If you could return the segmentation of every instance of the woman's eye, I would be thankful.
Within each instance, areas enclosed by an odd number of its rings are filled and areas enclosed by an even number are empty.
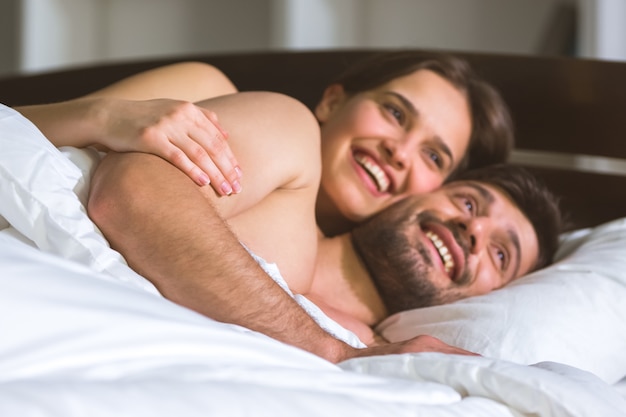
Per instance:
[[[385,104],[384,106],[387,111],[401,124],[404,123],[404,114],[400,109],[395,106],[391,104]]]
[[[435,163],[438,168],[442,168],[443,166],[443,160],[438,153],[434,152],[431,151],[429,154],[429,158]]]

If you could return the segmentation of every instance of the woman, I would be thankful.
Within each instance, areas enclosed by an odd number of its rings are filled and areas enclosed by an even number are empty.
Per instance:
[[[406,195],[432,191],[459,170],[504,161],[513,145],[511,122],[505,105],[496,90],[474,76],[465,62],[449,56],[434,56],[425,60],[422,53],[394,52],[374,56],[350,68],[327,87],[314,111],[321,127],[322,179],[316,207],[318,225],[329,236],[342,233]],[[81,146],[96,144],[117,151],[139,150],[156,154],[176,165],[200,185],[211,184],[218,194],[225,195],[240,191],[241,170],[228,146],[215,114],[189,103],[237,91],[225,74],[210,65],[199,63],[182,63],[156,69],[133,76],[79,100],[54,105],[19,108],[58,146],[66,145]]]

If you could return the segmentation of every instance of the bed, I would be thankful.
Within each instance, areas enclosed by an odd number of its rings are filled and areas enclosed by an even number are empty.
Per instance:
[[[345,65],[377,50],[338,50],[328,51],[247,53],[184,57],[136,62],[121,62],[0,79],[0,225],[0,416],[203,416],[207,415],[304,416],[354,415],[365,416],[626,416],[626,224],[625,161],[626,64],[576,59],[461,53],[482,75],[498,87],[510,106],[516,123],[517,143],[512,163],[522,164],[539,174],[562,198],[563,207],[570,213],[571,227],[562,237],[556,263],[493,293],[447,305],[399,313],[382,322],[377,330],[392,341],[420,334],[431,334],[451,344],[483,354],[477,357],[422,353],[354,359],[336,365],[247,329],[213,321],[156,295],[148,282],[125,265],[123,257],[111,249],[83,209],[91,172],[97,163],[95,151],[53,147],[32,124],[9,106],[56,101],[78,96],[138,71],[171,62],[189,60],[207,61],[223,69],[241,90],[263,89],[285,92],[312,106],[327,82]]]

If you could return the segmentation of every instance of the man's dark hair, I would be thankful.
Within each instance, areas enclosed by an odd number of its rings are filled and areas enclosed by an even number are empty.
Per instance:
[[[432,71],[447,80],[467,97],[471,113],[472,129],[467,152],[457,168],[456,172],[499,163],[506,162],[514,145],[513,122],[508,108],[498,91],[488,83],[477,76],[466,61],[452,55],[415,51],[394,51],[373,55],[350,67],[336,78],[333,83],[341,84],[347,94],[351,95],[376,88],[399,77],[405,76],[422,69]]]
[[[482,182],[498,188],[506,193],[531,223],[537,236],[539,247],[539,255],[533,270],[539,269],[551,263],[558,247],[559,235],[564,229],[563,218],[557,197],[538,178],[522,167],[508,164],[498,164],[491,166],[467,171],[457,176],[454,180],[469,180]]]

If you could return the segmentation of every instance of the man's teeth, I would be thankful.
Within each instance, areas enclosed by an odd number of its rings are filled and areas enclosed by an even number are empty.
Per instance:
[[[424,234],[431,240],[438,251],[443,261],[444,265],[445,273],[449,274],[453,271],[454,267],[454,261],[451,254],[449,250],[439,236],[431,231],[428,231]]]
[[[355,159],[368,173],[375,181],[379,192],[385,192],[388,190],[390,183],[384,171],[376,164],[367,157],[363,155],[359,154],[355,155]]]

